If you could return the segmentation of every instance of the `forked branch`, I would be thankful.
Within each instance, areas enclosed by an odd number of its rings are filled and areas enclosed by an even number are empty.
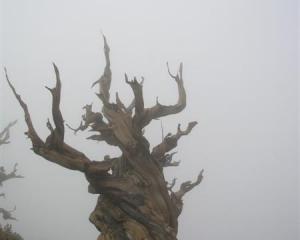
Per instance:
[[[177,143],[180,138],[185,135],[188,135],[195,126],[197,123],[195,120],[194,122],[190,122],[187,127],[186,130],[181,130],[181,126],[179,123],[177,129],[177,133],[173,135],[169,133],[163,140],[162,143],[161,143],[153,148],[151,155],[156,159],[160,161],[164,158],[166,153],[173,149],[177,146]]]
[[[84,154],[68,145],[64,141],[64,132],[63,119],[59,107],[60,100],[61,86],[58,69],[54,64],[54,66],[56,77],[56,87],[52,89],[48,88],[52,94],[52,111],[53,119],[55,126],[55,130],[51,125],[49,121],[47,125],[51,132],[47,138],[46,143],[41,139],[34,128],[28,108],[26,104],[17,93],[14,87],[11,83],[8,76],[6,68],[5,70],[6,78],[9,85],[19,103],[23,110],[25,115],[25,119],[28,129],[26,134],[30,139],[32,143],[32,150],[37,154],[41,156],[50,161],[72,170],[84,171],[84,164],[90,161]]]
[[[134,77],[134,79],[130,81],[128,79],[127,74],[125,74],[125,80],[127,84],[129,84],[133,91],[134,95],[134,99],[135,115],[137,118],[141,118],[143,113],[144,113],[144,106],[143,89],[143,85],[144,79],[143,77],[141,82],[138,82],[136,77]]]
[[[160,104],[157,99],[157,101],[156,105],[150,108],[146,108],[144,112],[143,122],[142,125],[143,127],[147,125],[154,119],[155,119],[169,115],[176,114],[180,112],[185,108],[186,104],[186,94],[183,82],[183,65],[181,62],[178,73],[175,75],[170,72],[168,62],[167,64],[168,72],[171,78],[173,78],[177,84],[178,90],[178,100],[176,104],[167,106]]]
[[[14,166],[14,168],[11,173],[6,173],[4,167],[0,167],[0,186],[2,185],[4,181],[6,181],[10,179],[17,178],[23,178],[23,176],[16,174],[17,170],[17,162]]]
[[[175,193],[175,194],[178,199],[182,199],[182,198],[186,193],[190,191],[196,186],[200,184],[203,179],[203,174],[204,170],[202,169],[199,174],[195,182],[189,181],[187,181],[181,184],[180,189],[176,192]]]
[[[195,182],[189,181],[187,181],[181,184],[180,189],[176,192],[171,191],[171,195],[170,195],[172,203],[173,203],[176,208],[176,214],[178,217],[181,213],[183,208],[183,201],[182,199],[185,194],[190,191],[195,187],[201,183],[203,179],[203,174],[204,170],[202,169],[199,174]]]

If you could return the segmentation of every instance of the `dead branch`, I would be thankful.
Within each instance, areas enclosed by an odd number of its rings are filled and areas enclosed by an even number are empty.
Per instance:
[[[180,112],[185,108],[186,104],[186,94],[183,82],[183,77],[182,73],[183,69],[183,65],[181,62],[178,73],[175,75],[171,74],[169,69],[168,62],[167,64],[168,72],[170,76],[174,79],[177,84],[178,90],[178,100],[176,104],[167,106],[160,104],[157,99],[157,101],[156,105],[150,108],[146,108],[144,112],[144,114],[142,126],[145,126],[149,124],[153,119],[157,119],[168,115],[176,114]]]
[[[176,183],[177,179],[178,178],[174,178],[170,184],[166,184],[168,185],[167,188],[169,191],[173,191],[172,190]]]
[[[195,126],[197,123],[195,120],[194,122],[190,122],[187,127],[186,130],[181,130],[181,125],[179,124],[177,128],[177,133],[173,135],[169,133],[166,136],[163,140],[163,142],[153,148],[151,155],[156,159],[158,159],[160,162],[164,158],[166,153],[175,148],[177,145],[178,140],[183,136],[188,135]],[[172,154],[171,157],[172,159]]]
[[[143,78],[140,84],[137,80],[135,76],[134,79],[130,81],[128,79],[127,74],[125,74],[125,80],[128,85],[132,88],[134,95],[135,116],[139,118],[143,116],[142,115],[144,111],[144,106],[143,91]]]
[[[187,181],[181,184],[180,188],[175,194],[178,199],[182,199],[182,198],[186,193],[190,191],[196,186],[200,184],[203,179],[203,174],[204,170],[202,169],[199,174],[196,181],[195,182]]]
[[[10,134],[10,128],[16,124],[17,120],[14,121],[9,123],[0,133],[0,145],[11,143],[9,142]]]
[[[165,154],[163,158],[160,161],[162,165],[162,167],[175,167],[179,166],[180,162],[181,161],[173,161],[173,156],[178,152],[172,152],[174,153],[166,154]]]
[[[12,211],[13,213],[16,209],[16,207],[14,207],[14,209],[10,211],[3,209],[5,208],[0,208],[0,214],[2,214],[3,219],[6,220],[12,220],[17,221],[17,220],[16,218],[12,216]]]
[[[17,170],[17,164],[18,166],[17,162],[14,166],[14,168],[11,173],[6,173],[5,169],[3,168],[5,167],[0,167],[0,186],[2,185],[4,181],[6,181],[10,179],[19,178],[24,178],[23,176],[16,174]]]
[[[111,84],[111,77],[112,75],[110,67],[110,59],[109,55],[110,49],[107,43],[106,37],[103,34],[104,44],[104,49],[106,64],[104,71],[102,75],[97,81],[92,84],[92,87],[96,85],[97,84],[99,84],[99,95],[100,97],[103,101],[108,103],[109,102],[110,94],[109,92]]]
[[[201,170],[195,182],[187,181],[181,184],[180,189],[176,192],[171,191],[171,195],[170,196],[172,203],[175,208],[175,213],[177,217],[181,214],[183,207],[183,201],[182,199],[185,194],[190,191],[196,186],[200,184],[203,178],[203,171],[205,170]]]
[[[52,89],[48,88],[52,95],[52,112],[53,118],[55,125],[55,129],[52,128],[51,133],[47,138],[45,142],[41,139],[34,128],[28,108],[26,104],[17,93],[14,87],[11,83],[8,76],[6,68],[5,69],[6,79],[10,87],[23,110],[25,115],[25,119],[28,129],[28,130],[25,134],[29,137],[32,143],[32,150],[37,154],[41,156],[50,161],[69,169],[81,171],[84,171],[84,167],[85,163],[90,161],[84,154],[64,143],[64,134],[63,119],[59,107],[60,100],[61,86],[58,69],[54,64],[54,66],[56,77],[56,87]],[[52,127],[48,123],[48,129]]]

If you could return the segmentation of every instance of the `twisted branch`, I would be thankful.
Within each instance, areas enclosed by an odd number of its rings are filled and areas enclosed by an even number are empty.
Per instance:
[[[178,140],[183,136],[188,135],[195,126],[196,126],[197,122],[195,120],[194,122],[190,122],[187,127],[186,130],[181,130],[181,126],[179,123],[177,129],[177,133],[173,135],[169,133],[170,134],[167,134],[161,143],[153,148],[151,155],[156,159],[160,161],[164,158],[166,153],[175,148],[177,145]]]
[[[168,115],[176,114],[180,112],[185,108],[186,104],[186,94],[183,82],[183,65],[181,62],[178,73],[175,75],[171,74],[168,63],[167,62],[167,67],[169,75],[174,79],[177,84],[178,90],[178,100],[176,104],[167,106],[160,104],[157,99],[157,101],[156,105],[150,108],[146,108],[144,112],[144,115],[142,125],[143,127],[149,124],[153,119],[157,119]]]
[[[54,63],[54,68],[56,76],[56,85],[53,89],[47,88],[52,94],[52,115],[55,126],[55,128],[52,127],[49,121],[47,125],[51,132],[47,138],[45,142],[41,139],[34,128],[28,108],[26,104],[21,97],[16,91],[14,87],[11,83],[7,74],[7,70],[5,68],[6,79],[12,91],[19,103],[23,110],[25,115],[25,119],[28,129],[28,130],[25,134],[29,137],[32,143],[32,150],[37,154],[50,161],[69,169],[73,170],[84,171],[84,164],[90,161],[84,154],[68,145],[64,141],[64,128],[62,115],[59,108],[60,100],[61,88],[61,84],[58,69]]]
[[[5,171],[4,167],[0,167],[0,186],[2,185],[4,181],[6,181],[10,179],[17,178],[25,178],[21,175],[16,174],[17,170],[17,164],[18,166],[17,162],[14,166],[13,170],[9,173],[7,174]]]

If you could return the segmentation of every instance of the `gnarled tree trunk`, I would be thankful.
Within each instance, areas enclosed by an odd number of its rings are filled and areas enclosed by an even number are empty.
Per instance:
[[[119,147],[123,155],[116,157],[105,156],[104,161],[92,161],[82,153],[65,143],[64,136],[65,127],[63,118],[59,107],[60,103],[61,83],[58,69],[54,63],[56,78],[56,87],[47,89],[53,94],[52,111],[54,126],[48,120],[47,125],[51,133],[44,142],[34,129],[27,106],[16,92],[6,73],[7,80],[14,94],[24,111],[28,129],[27,134],[32,142],[34,152],[46,159],[69,169],[83,172],[89,184],[89,192],[93,194],[99,194],[97,204],[89,219],[101,233],[98,240],[177,240],[178,219],[183,207],[182,199],[183,195],[201,182],[203,170],[194,183],[190,181],[182,183],[179,190],[174,193],[172,189],[175,184],[175,179],[170,185],[166,182],[163,172],[164,167],[176,166],[180,163],[172,160],[173,154],[169,152],[175,148],[180,137],[189,134],[197,122],[190,122],[185,130],[181,129],[179,124],[176,133],[167,135],[162,142],[151,150],[149,143],[143,134],[143,129],[153,120],[167,115],[179,113],[186,107],[186,94],[183,83],[182,72],[182,63],[176,75],[171,74],[168,67],[169,73],[178,86],[178,101],[175,105],[167,106],[161,104],[157,101],[156,105],[150,108],[145,108],[144,103],[142,81],[138,82],[136,78],[130,81],[125,73],[125,80],[133,90],[134,98],[131,104],[127,108],[122,102],[117,93],[115,102],[112,102],[110,96],[111,74],[109,53],[110,49],[104,36],[104,49],[106,64],[103,75],[92,86],[99,85],[99,91],[97,95],[103,104],[102,112],[93,112],[92,105],[86,105],[82,121],[79,127],[74,129],[67,125],[76,132],[85,130],[89,128],[96,133],[88,138],[92,140],[104,141],[108,144]]]

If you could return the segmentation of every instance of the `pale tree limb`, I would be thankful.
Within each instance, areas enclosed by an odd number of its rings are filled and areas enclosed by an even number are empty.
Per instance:
[[[17,170],[17,164],[18,166],[17,162],[14,166],[14,168],[11,173],[6,173],[4,167],[0,167],[0,186],[2,185],[4,181],[6,181],[10,179],[17,178],[25,178],[21,175],[16,174]]]
[[[14,207],[14,209],[10,211],[6,210],[2,208],[0,208],[0,214],[2,214],[3,219],[6,220],[12,220],[17,221],[17,220],[16,218],[12,216],[12,211],[13,213],[16,209],[16,207]]]
[[[178,199],[182,199],[182,198],[185,194],[193,189],[193,188],[201,183],[203,179],[203,174],[204,170],[202,169],[199,174],[195,182],[189,181],[187,181],[181,184],[180,189],[176,192],[175,193],[175,194]]]
[[[187,181],[181,184],[180,189],[176,192],[171,191],[171,196],[170,194],[171,200],[176,209],[176,214],[178,217],[181,213],[183,208],[183,201],[182,199],[185,194],[190,191],[195,187],[201,183],[203,179],[203,174],[204,170],[202,169],[199,174],[195,182]]]
[[[16,174],[17,170],[17,162],[14,166],[13,170],[9,173],[6,173],[5,169],[2,165],[0,168],[0,186],[2,186],[3,182],[8,180],[10,179],[19,178],[23,178],[23,176]],[[17,121],[12,121],[14,122],[10,122],[6,128],[4,128],[4,130],[0,132],[0,145],[9,143],[9,141],[8,141],[10,137],[9,131],[10,129]],[[2,208],[0,209],[0,213],[2,213],[4,220],[8,220],[6,219],[12,220],[16,220],[11,214],[15,209],[12,211],[8,211]],[[6,198],[5,193],[0,193],[0,197]]]
[[[96,85],[97,84],[99,84],[99,96],[103,101],[108,102],[109,102],[110,96],[110,92],[111,81],[112,75],[110,67],[110,59],[109,55],[110,49],[107,43],[107,41],[105,35],[103,35],[104,43],[104,51],[106,63],[103,74],[102,75],[97,81],[92,84],[92,87]]]
[[[11,143],[9,142],[10,134],[10,128],[16,124],[17,120],[14,121],[9,123],[0,133],[0,145]]]
[[[8,76],[6,67],[4,68],[6,76],[7,81],[10,87],[19,103],[23,110],[25,115],[25,120],[28,127],[28,131],[25,134],[31,139],[33,146],[37,148],[44,145],[44,143],[40,138],[36,132],[32,123],[31,117],[29,113],[28,108],[25,102],[22,100],[20,95],[18,95],[14,87],[11,83]]]

